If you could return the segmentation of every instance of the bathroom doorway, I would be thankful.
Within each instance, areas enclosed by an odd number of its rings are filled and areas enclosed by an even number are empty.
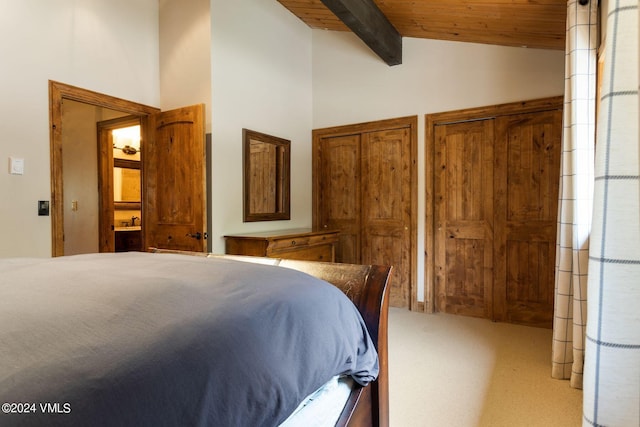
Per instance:
[[[100,203],[99,216],[99,252],[109,252],[143,251],[142,237],[143,233],[142,212],[141,147],[141,133],[139,117],[130,116],[97,123],[98,147],[98,183]]]
[[[100,202],[101,196],[98,168],[99,147],[97,125],[105,121],[115,120],[119,121],[123,117],[131,117],[127,114],[119,111],[67,99],[62,102],[62,126],[65,130],[62,134],[62,156],[63,190],[66,201],[63,205],[64,221],[64,255],[70,255],[100,252],[99,226],[100,218],[104,211]]]

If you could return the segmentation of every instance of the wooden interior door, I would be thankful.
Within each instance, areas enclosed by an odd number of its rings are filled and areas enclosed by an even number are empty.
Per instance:
[[[536,326],[552,327],[553,313],[555,253],[557,222],[558,191],[561,147],[562,112],[558,110],[498,117],[496,121],[495,218],[496,227],[495,244],[496,269],[495,294],[495,318],[499,320]]]
[[[318,212],[316,222],[322,230],[339,230],[339,241],[337,245],[335,258],[340,262],[357,264],[361,264],[360,235],[361,224],[360,215],[361,210],[360,175],[360,148],[361,134],[320,138],[316,160],[317,164],[315,177],[317,191],[313,201],[317,205],[313,212]]]
[[[144,187],[143,204],[143,216],[145,249],[151,247],[202,252],[206,251],[206,201],[204,104],[149,115],[146,135],[142,142],[143,182]]]
[[[361,155],[362,184],[361,235],[361,262],[367,264],[391,265],[395,268],[390,280],[390,305],[397,307],[407,307],[409,303],[409,294],[411,255],[410,237],[411,221],[411,152],[409,128],[400,128],[366,133],[362,134]]]
[[[494,119],[472,121],[439,125],[435,127],[435,162],[434,166],[435,200],[435,262],[436,310],[443,312],[489,318],[493,317],[492,298],[493,282],[493,224],[494,218],[493,205],[494,155],[493,151],[494,135]]]

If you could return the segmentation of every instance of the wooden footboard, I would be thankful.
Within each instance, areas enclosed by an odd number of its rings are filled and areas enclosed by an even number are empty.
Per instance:
[[[378,353],[380,370],[378,379],[366,387],[358,387],[352,391],[350,398],[344,409],[337,426],[376,426],[387,427],[389,423],[388,342],[387,330],[388,318],[388,294],[387,287],[392,267],[369,265],[360,265],[295,261],[282,259],[277,265],[302,271],[331,283],[342,290],[354,303],[360,312],[367,326],[370,335],[376,346]]]
[[[345,264],[303,261],[258,257],[208,254],[158,249],[152,249],[151,252],[166,253],[177,253],[191,255],[226,258],[247,262],[275,265],[301,271],[331,283],[343,291],[355,304],[362,316],[378,352],[380,372],[377,380],[365,387],[357,387],[353,390],[337,424],[339,427],[352,426],[362,427],[366,426],[381,427],[389,427],[388,341],[387,331],[389,298],[387,288],[392,267],[385,266]]]

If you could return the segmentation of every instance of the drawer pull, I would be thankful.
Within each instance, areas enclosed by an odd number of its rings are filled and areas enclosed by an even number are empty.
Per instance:
[[[296,241],[294,240],[292,241],[291,242],[291,246],[295,246],[296,245]]]

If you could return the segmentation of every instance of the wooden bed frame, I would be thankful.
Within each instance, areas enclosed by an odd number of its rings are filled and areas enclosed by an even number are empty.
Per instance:
[[[152,253],[170,253],[211,257],[233,259],[240,261],[280,266],[304,272],[333,284],[344,292],[355,304],[362,316],[378,352],[380,370],[378,379],[365,387],[357,387],[353,389],[336,425],[340,427],[364,426],[381,427],[389,427],[388,341],[387,329],[389,296],[387,288],[392,267],[384,266],[329,263],[246,256],[220,255],[151,248]]]

